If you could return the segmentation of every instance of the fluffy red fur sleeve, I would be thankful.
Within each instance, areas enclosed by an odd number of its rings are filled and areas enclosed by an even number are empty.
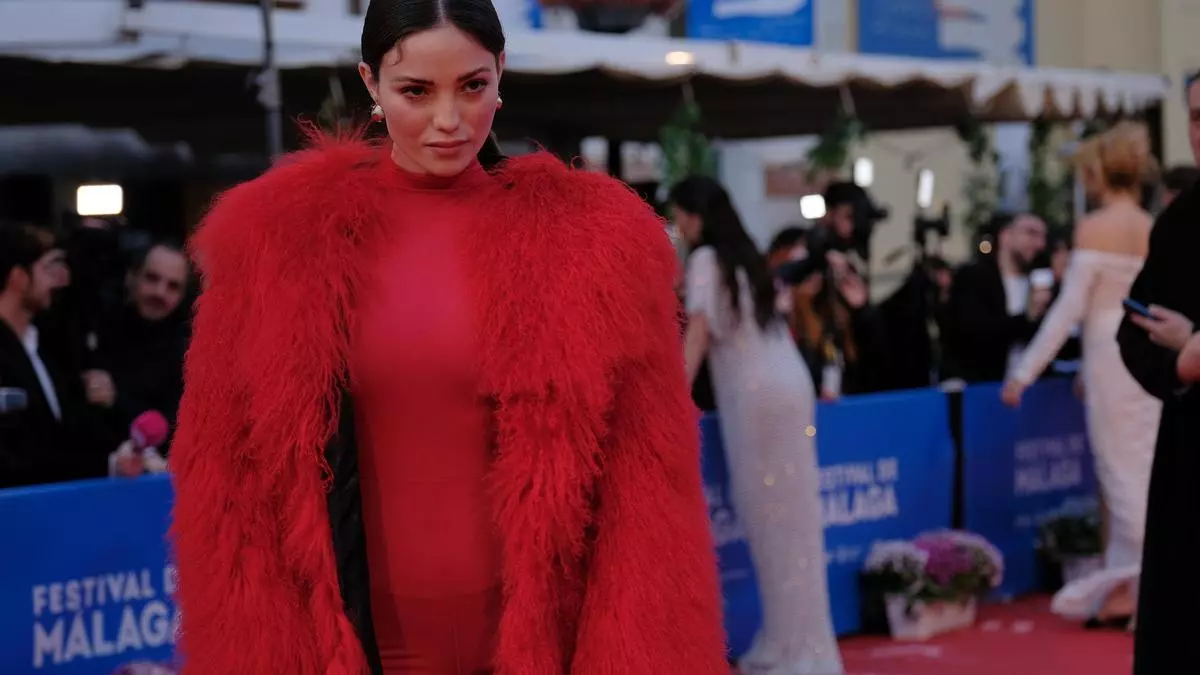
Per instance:
[[[614,373],[612,407],[597,488],[596,538],[571,675],[727,675],[729,671],[725,653],[716,562],[702,486],[697,413],[686,384],[674,289],[677,259],[660,220],[644,204],[624,202],[633,218],[621,256],[628,267],[622,271],[628,300],[638,313],[635,323],[642,339],[631,337],[629,343],[638,347]]]
[[[248,385],[255,375],[253,362],[265,356],[254,346],[252,326],[263,320],[255,302],[266,294],[257,277],[271,221],[267,216],[292,193],[278,189],[279,176],[270,174],[226,193],[205,220],[193,242],[193,255],[203,271],[204,289],[198,302],[185,370],[185,388],[170,462],[175,494],[171,531],[179,578],[176,600],[181,611],[180,664],[184,675],[260,675],[272,672],[299,675],[358,675],[364,664],[351,628],[342,615],[335,587],[312,581],[328,575],[311,575],[310,568],[328,567],[324,552],[313,544],[327,539],[299,535],[328,529],[315,506],[298,495],[320,494],[318,471],[289,461],[285,452],[262,452],[267,445],[283,446],[283,440],[256,439],[250,410],[256,407]]]

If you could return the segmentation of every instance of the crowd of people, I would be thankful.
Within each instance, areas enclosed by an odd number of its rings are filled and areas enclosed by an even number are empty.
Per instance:
[[[166,241],[123,247],[128,238],[115,221],[86,218],[64,233],[24,223],[0,223],[0,387],[9,393],[0,415],[0,488],[115,475],[134,476],[166,468],[154,460],[167,452],[169,440],[133,458],[116,452],[129,435],[132,421],[152,410],[174,421],[183,388],[182,367],[188,341],[190,269],[181,245]]]
[[[1075,159],[1090,205],[1069,239],[1054,237],[1036,214],[997,214],[978,257],[958,268],[923,255],[899,292],[873,304],[866,260],[871,227],[882,215],[854,183],[833,183],[824,194],[826,213],[814,226],[786,228],[760,253],[719,181],[694,175],[671,187],[670,217],[689,253],[683,279],[673,279],[675,258],[650,208],[609,177],[570,171],[550,157],[504,158],[490,132],[500,100],[505,38],[489,0],[375,0],[365,15],[360,72],[384,136],[379,142],[333,141],[222,197],[197,234],[208,286],[191,316],[193,281],[185,251],[168,240],[126,246],[118,223],[86,218],[63,234],[20,222],[0,225],[0,487],[166,471],[168,459],[176,480],[175,530],[184,621],[181,650],[195,672],[310,672],[441,673],[542,672],[725,675],[718,589],[700,482],[692,404],[720,412],[734,504],[744,522],[763,602],[763,626],[740,666],[747,675],[841,675],[843,668],[830,617],[813,424],[817,401],[956,381],[1004,383],[1000,396],[1011,406],[1056,362],[1076,361],[1105,515],[1104,569],[1065,587],[1054,600],[1057,612],[1096,624],[1138,628],[1138,675],[1156,675],[1200,652],[1181,620],[1199,604],[1185,556],[1171,554],[1171,537],[1194,531],[1195,383],[1200,377],[1199,307],[1190,291],[1197,171],[1180,168],[1164,174],[1157,225],[1145,189],[1153,164],[1145,127],[1125,122],[1083,144]],[[178,433],[142,452],[120,451],[145,413],[159,412]],[[1193,138],[1200,151],[1200,86],[1193,86]],[[580,246],[602,253],[577,263]]]
[[[817,460],[802,428],[813,421],[813,399],[953,381],[1004,383],[1000,395],[1006,404],[1020,406],[1024,391],[1055,362],[1075,362],[1076,388],[1083,398],[1103,513],[1103,567],[1067,585],[1054,597],[1054,611],[1092,626],[1137,629],[1137,674],[1173,672],[1169,663],[1195,662],[1197,651],[1188,635],[1195,593],[1185,593],[1187,557],[1170,551],[1172,537],[1189,537],[1195,527],[1189,483],[1196,470],[1194,427],[1184,416],[1197,413],[1193,384],[1200,373],[1200,333],[1195,332],[1195,294],[1189,291],[1198,173],[1195,168],[1173,168],[1156,187],[1148,133],[1141,123],[1123,122],[1082,144],[1074,160],[1087,197],[1087,215],[1074,224],[1072,239],[1050,239],[1046,223],[1033,214],[998,215],[978,258],[953,271],[939,261],[919,267],[912,278],[920,282],[874,308],[868,300],[856,235],[869,202],[851,184],[835,183],[826,191],[827,215],[811,229],[788,228],[777,235],[766,255],[758,254],[721,187],[709,179],[686,180],[672,194],[673,220],[691,249],[682,291],[687,309],[686,352],[695,401],[703,408],[720,410],[735,506],[743,518],[764,602],[764,623],[755,647],[744,660],[745,673],[838,673],[825,636],[830,628],[824,583],[806,578],[798,589],[794,562],[822,558],[821,530],[815,526]],[[1194,150],[1200,159],[1200,85],[1193,79],[1188,88]],[[789,476],[784,518],[775,509],[781,500],[769,489],[781,474]],[[1162,212],[1156,220],[1146,207],[1159,192]],[[785,401],[792,415],[774,414],[779,401]]]

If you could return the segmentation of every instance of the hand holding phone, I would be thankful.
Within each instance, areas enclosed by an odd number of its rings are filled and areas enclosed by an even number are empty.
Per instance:
[[[1159,306],[1147,307],[1129,298],[1123,302],[1126,311],[1130,313],[1130,321],[1147,331],[1151,342],[1174,351],[1180,351],[1195,331],[1194,323],[1186,316],[1178,312]]]

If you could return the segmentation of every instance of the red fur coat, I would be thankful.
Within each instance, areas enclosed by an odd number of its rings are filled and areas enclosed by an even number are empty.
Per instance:
[[[484,211],[493,215],[464,252],[474,294],[483,386],[495,402],[498,456],[490,477],[503,544],[503,607],[495,675],[727,675],[716,570],[700,477],[697,419],[685,382],[672,284],[677,261],[657,217],[631,191],[608,177],[569,169],[547,155],[511,159],[495,177],[508,185]],[[178,559],[182,671],[188,675],[360,675],[370,668],[343,591],[357,580],[340,567],[327,497],[335,476],[322,451],[338,431],[347,359],[347,328],[363,278],[361,259],[386,228],[380,172],[368,170],[387,156],[365,143],[328,141],[292,156],[264,176],[225,193],[195,236],[194,253],[206,281],[198,306],[171,466],[177,491],[172,530]]]

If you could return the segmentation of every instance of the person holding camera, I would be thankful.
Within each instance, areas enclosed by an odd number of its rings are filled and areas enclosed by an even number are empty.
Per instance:
[[[791,334],[812,375],[816,389],[822,400],[831,401],[846,395],[875,392],[886,388],[888,369],[886,329],[870,301],[867,284],[847,254],[837,250],[811,251],[803,244],[793,248],[791,260],[775,266],[774,272],[788,287],[784,308]]]

